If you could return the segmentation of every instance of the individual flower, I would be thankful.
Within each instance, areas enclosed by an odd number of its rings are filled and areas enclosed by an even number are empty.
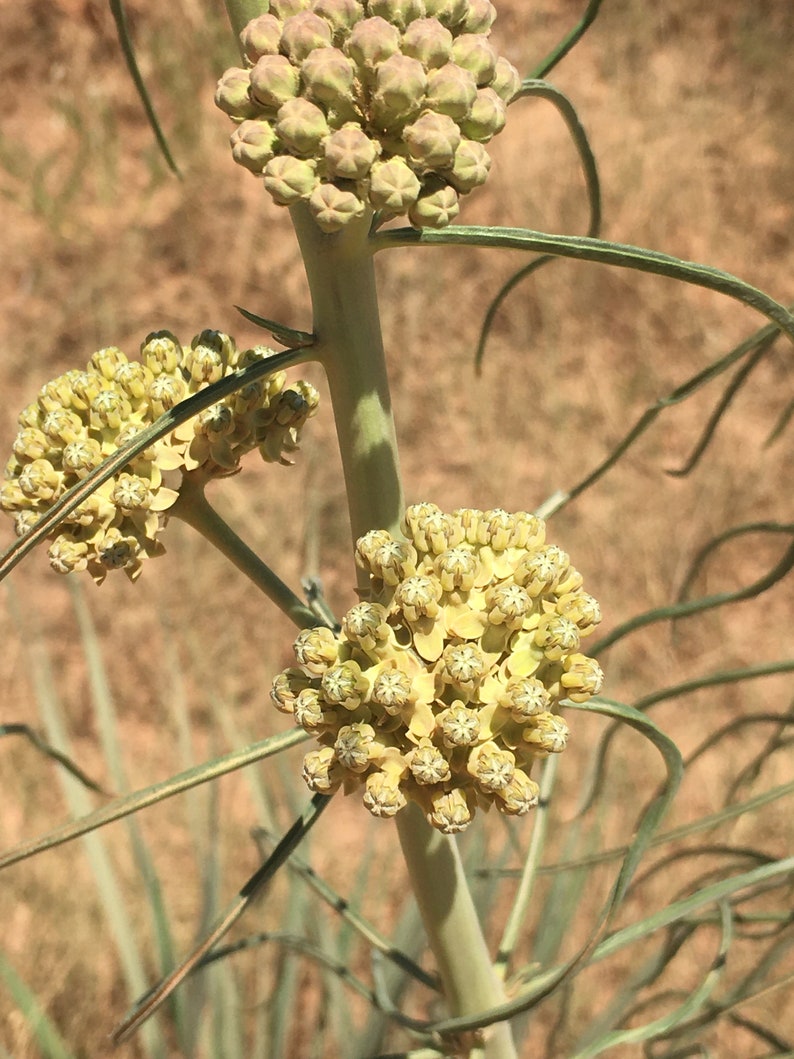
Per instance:
[[[596,661],[582,653],[580,645],[601,620],[597,601],[581,589],[581,576],[561,549],[546,542],[544,522],[529,513],[459,509],[449,514],[430,503],[409,506],[402,519],[400,541],[384,530],[372,530],[356,542],[356,562],[369,576],[369,589],[342,619],[339,633],[320,628],[301,632],[294,644],[298,664],[277,675],[270,693],[275,705],[316,738],[320,747],[307,755],[303,777],[314,792],[361,791],[365,808],[378,817],[393,817],[409,800],[419,804],[431,825],[450,835],[465,830],[479,809],[494,809],[509,816],[523,816],[538,804],[538,784],[530,777],[535,762],[565,749],[569,728],[557,711],[566,698],[581,704],[599,691],[604,677]]]
[[[88,476],[105,459],[181,401],[239,369],[274,355],[267,347],[239,351],[231,338],[220,331],[204,330],[185,347],[169,331],[151,333],[142,344],[138,361],[114,346],[95,351],[84,371],[70,371],[47,383],[19,417],[19,429],[0,493],[0,508],[14,518],[17,534],[24,534],[66,491]],[[287,387],[285,372],[277,371],[212,405],[139,454],[93,492],[51,532],[49,556],[52,567],[62,573],[85,569],[100,583],[110,569],[123,569],[132,580],[140,574],[144,559],[164,552],[160,538],[185,476],[201,474],[202,479],[235,474],[245,453],[257,448],[266,461],[288,464],[306,420],[315,413],[319,395],[309,383],[301,381]]]
[[[277,204],[288,206],[305,200],[317,225],[327,233],[336,232],[369,209],[382,211],[386,217],[405,215],[414,227],[442,228],[453,221],[459,210],[459,198],[485,182],[492,162],[484,145],[504,126],[506,106],[518,93],[522,79],[513,66],[496,52],[488,37],[496,14],[490,0],[271,0],[268,11],[247,23],[240,36],[246,66],[229,68],[218,82],[215,103],[238,125],[231,138],[233,160],[264,180],[265,188]]]

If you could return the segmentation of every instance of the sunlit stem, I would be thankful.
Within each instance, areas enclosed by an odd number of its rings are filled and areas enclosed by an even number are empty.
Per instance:
[[[404,505],[369,236],[370,216],[349,224],[333,236],[322,233],[303,204],[290,209],[305,265],[313,305],[314,352],[327,373],[345,479],[353,539],[376,527],[397,534]],[[397,815],[398,830],[411,882],[437,964],[451,1016],[472,1015],[502,1003],[506,996],[494,971],[463,872],[455,841],[430,827],[418,807],[410,805]],[[515,1059],[516,1053],[508,1023],[486,1029],[482,1048],[468,1045],[467,1054],[495,1059]],[[359,587],[366,588],[368,579],[362,571]]]
[[[319,622],[315,613],[241,540],[208,502],[204,493],[205,482],[202,478],[186,475],[180,488],[179,498],[170,511],[171,516],[178,518],[196,530],[228,559],[289,618],[300,628],[315,627]]]

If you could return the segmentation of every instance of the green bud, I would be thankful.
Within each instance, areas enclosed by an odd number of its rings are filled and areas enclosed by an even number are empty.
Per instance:
[[[287,155],[273,158],[267,164],[264,171],[264,186],[277,204],[289,206],[301,199],[307,198],[317,183],[316,162]]]
[[[119,366],[114,376],[114,382],[134,401],[139,402],[145,398],[154,375],[149,368],[139,361],[131,361]]]
[[[494,75],[489,87],[507,104],[511,102],[521,87],[522,79],[515,67],[506,58],[500,57],[496,60]]]
[[[287,55],[294,64],[298,65],[314,50],[318,48],[330,47],[332,40],[332,30],[328,23],[322,18],[310,11],[304,11],[287,19],[284,24],[280,46],[280,50]]]
[[[435,18],[443,25],[454,31],[458,30],[465,21],[469,12],[469,0],[425,0],[426,16]]]
[[[256,113],[256,107],[249,94],[250,82],[249,70],[234,67],[225,71],[218,82],[214,98],[217,107],[234,119],[241,120],[254,117]]]
[[[295,98],[298,94],[300,82],[299,73],[285,55],[265,55],[259,59],[250,72],[251,95],[255,102],[272,109],[277,109],[287,101]]]
[[[404,54],[417,59],[428,69],[441,67],[450,60],[453,38],[451,32],[434,18],[423,18],[411,22],[404,33],[401,49]]]
[[[118,367],[127,362],[127,358],[121,349],[115,346],[100,349],[91,355],[89,366],[108,381],[112,380]]]
[[[358,0],[314,0],[313,7],[314,13],[325,19],[332,29],[334,45],[339,46],[346,39],[354,25],[365,17],[363,6]]]
[[[270,0],[270,12],[282,21],[310,8],[310,0]]]
[[[345,46],[347,53],[364,72],[371,71],[379,64],[400,50],[400,34],[397,28],[378,16],[360,21],[353,27]]]
[[[372,206],[377,209],[383,209],[396,215],[405,213],[416,200],[421,189],[420,181],[407,162],[400,158],[392,158],[386,161],[375,162],[371,168],[368,197]]]
[[[352,220],[363,215],[366,207],[364,202],[353,192],[339,187],[332,183],[321,183],[316,186],[309,199],[309,207],[316,222],[323,232],[330,233],[338,231]]]
[[[425,166],[432,169],[443,169],[452,166],[456,151],[461,141],[460,130],[451,117],[431,111],[426,111],[415,122],[404,129],[403,136],[412,157]]]
[[[261,174],[267,162],[273,157],[274,149],[277,139],[270,123],[262,120],[246,120],[237,127],[230,138],[233,160],[256,174]]]
[[[408,212],[408,216],[412,225],[417,228],[429,227],[436,228],[442,228],[448,225],[457,215],[459,211],[458,196],[454,188],[438,180],[430,179],[426,183],[422,192]]]
[[[477,86],[472,73],[450,62],[442,67],[429,71],[425,107],[458,120],[467,117],[477,96]]]
[[[489,85],[494,75],[497,58],[497,54],[485,35],[466,33],[459,36],[455,39],[452,48],[452,62],[472,73],[478,87]]]
[[[301,77],[306,88],[306,94],[312,99],[325,104],[333,104],[339,101],[352,99],[352,90],[355,74],[354,64],[340,49],[330,48],[317,48],[309,54],[301,65]]]
[[[496,10],[490,0],[468,0],[468,12],[462,27],[464,33],[487,34],[496,18]]]
[[[322,109],[305,98],[300,97],[285,102],[277,112],[276,132],[284,144],[298,155],[310,156],[318,154],[321,142],[330,132],[325,115]]]
[[[462,194],[468,193],[485,182],[491,166],[491,160],[485,148],[480,143],[467,139],[463,139],[456,150],[451,171],[445,175],[451,184]]]
[[[240,40],[243,51],[252,64],[264,55],[272,54],[278,54],[282,28],[282,23],[272,14],[262,14],[253,19],[245,26],[240,35]]]
[[[372,118],[375,123],[384,128],[406,120],[418,112],[423,102],[427,84],[427,80],[424,68],[419,61],[398,53],[391,56],[377,67],[375,79],[375,88],[372,100]]]
[[[487,142],[504,127],[506,118],[506,104],[491,87],[478,90],[476,99],[469,114],[460,124],[461,131],[467,138],[480,142]]]
[[[369,0],[367,7],[370,16],[379,16],[402,30],[414,20],[422,17],[425,12],[425,6],[423,0]]]
[[[379,145],[368,137],[359,126],[349,125],[332,133],[324,143],[326,165],[330,176],[353,180],[359,180],[366,177],[379,152]]]

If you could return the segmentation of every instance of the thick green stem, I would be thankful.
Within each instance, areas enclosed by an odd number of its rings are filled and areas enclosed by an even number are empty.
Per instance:
[[[318,617],[233,531],[211,506],[204,495],[204,482],[186,475],[181,487],[179,498],[170,513],[195,529],[227,558],[247,577],[284,613],[300,628],[309,628],[318,625]]]
[[[404,503],[369,239],[369,216],[350,224],[337,234],[323,235],[302,203],[291,210],[305,265],[312,300],[315,353],[327,372],[344,472],[353,539],[377,527],[397,534]],[[504,1002],[503,987],[495,975],[463,871],[455,841],[431,828],[417,806],[410,805],[397,816],[398,830],[411,881],[442,980],[451,1016],[472,1015]],[[470,1055],[483,1055],[490,1059],[516,1059],[508,1023],[485,1030],[485,1049],[475,1048]]]
[[[263,0],[225,0],[225,4],[230,23],[237,36],[249,21],[261,14],[267,13],[269,5]]]

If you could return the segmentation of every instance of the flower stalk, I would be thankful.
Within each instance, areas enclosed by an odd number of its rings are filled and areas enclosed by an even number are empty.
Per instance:
[[[403,499],[396,439],[379,316],[372,255],[370,251],[368,215],[330,236],[321,232],[303,203],[290,209],[302,252],[311,294],[316,353],[327,373],[346,485],[353,540],[373,529],[386,529],[398,535]],[[504,1002],[504,990],[495,975],[454,840],[431,829],[418,807],[409,805],[396,817],[402,849],[424,925],[442,978],[451,1016],[471,1015]],[[484,1051],[476,1051],[490,1059],[512,1059],[516,1054],[508,1023],[486,1031]],[[359,571],[360,587],[366,587],[367,571]]]

